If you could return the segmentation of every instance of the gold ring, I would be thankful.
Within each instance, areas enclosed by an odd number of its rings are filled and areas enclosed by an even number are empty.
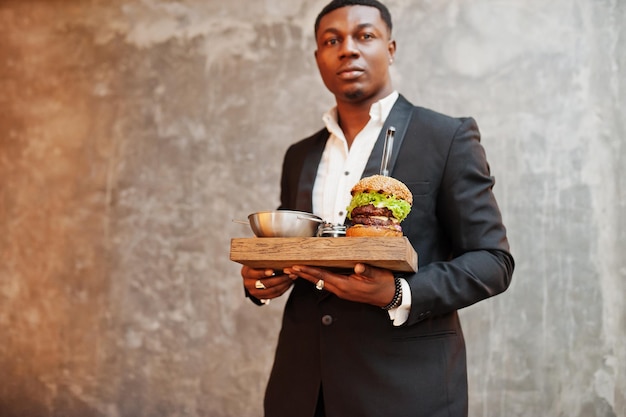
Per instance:
[[[315,284],[316,289],[321,290],[319,291],[323,290],[324,286],[324,281],[325,280],[321,279]]]
[[[266,287],[261,280],[257,280],[255,283],[255,287],[256,289],[260,289],[262,290],[266,289]]]

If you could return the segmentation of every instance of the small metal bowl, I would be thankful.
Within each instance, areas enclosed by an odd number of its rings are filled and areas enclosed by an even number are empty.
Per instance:
[[[319,217],[307,212],[284,210],[279,210],[275,211],[269,211],[253,213],[248,216],[249,223],[252,230],[257,237],[312,237],[316,236],[318,226],[324,221]]]

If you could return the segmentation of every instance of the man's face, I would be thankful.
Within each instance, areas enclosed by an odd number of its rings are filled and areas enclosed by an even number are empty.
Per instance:
[[[390,63],[395,53],[395,42],[390,39],[389,29],[381,17],[378,9],[368,6],[355,5],[342,7],[329,13],[322,18],[316,35],[317,47],[315,55],[320,74],[327,88],[335,95],[336,99],[353,103],[377,101],[393,91],[389,70]]]

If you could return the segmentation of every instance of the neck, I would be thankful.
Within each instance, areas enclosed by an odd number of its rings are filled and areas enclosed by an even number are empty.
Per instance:
[[[349,147],[351,146],[356,136],[367,124],[370,118],[370,105],[366,108],[359,106],[358,107],[341,105],[338,102],[337,109],[339,126],[341,127]]]
[[[370,113],[371,105],[391,93],[391,90],[389,93],[359,102],[354,102],[337,100],[337,110],[339,126],[341,127],[349,147],[351,146],[357,134],[366,126],[370,119]]]

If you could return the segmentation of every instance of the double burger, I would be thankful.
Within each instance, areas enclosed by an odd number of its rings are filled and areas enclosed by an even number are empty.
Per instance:
[[[352,199],[347,209],[347,216],[352,225],[346,229],[346,237],[402,236],[403,234],[400,222],[404,220],[410,212],[412,204],[412,194],[406,185],[400,181],[388,176],[374,175],[360,180],[351,190]]]

